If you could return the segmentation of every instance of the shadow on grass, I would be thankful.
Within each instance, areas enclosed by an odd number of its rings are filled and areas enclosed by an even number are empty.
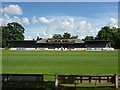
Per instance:
[[[109,87],[105,86],[100,86],[94,87],[96,86],[88,87],[84,87],[80,86],[82,87],[79,86],[75,87],[71,87],[59,85],[59,87],[54,87],[54,82],[50,81],[46,81],[42,83],[30,82],[3,82],[2,85],[2,90],[20,90],[18,89],[23,90],[114,90],[114,87],[110,86]]]

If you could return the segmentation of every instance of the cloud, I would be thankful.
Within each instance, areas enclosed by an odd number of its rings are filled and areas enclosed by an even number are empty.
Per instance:
[[[16,16],[12,17],[11,18],[8,14],[4,14],[2,18],[0,18],[0,25],[7,25],[8,23],[15,22],[19,22],[17,23],[28,25],[29,23],[29,19],[27,18],[20,18]]]
[[[14,16],[12,20],[12,21],[21,22],[21,19],[19,17],[15,16]]]
[[[48,24],[52,22],[53,22],[54,19],[47,19],[44,17],[40,17],[39,20],[40,23],[44,24]]]
[[[6,7],[1,10],[3,14],[4,13],[11,15],[22,15],[22,10],[20,6],[18,5],[10,5]]]
[[[73,24],[69,21],[64,21],[63,23],[62,21],[56,30],[64,31],[68,31],[72,30],[73,26]]]
[[[118,28],[118,25],[114,25],[114,27]]]
[[[116,19],[114,18],[110,18],[111,23],[115,24],[116,23]]]
[[[86,38],[84,37],[86,36],[80,36],[77,38],[82,39]]]
[[[23,18],[22,21],[23,24],[29,25],[29,19],[27,18]]]
[[[0,18],[0,27],[2,24],[3,20],[4,19]]]
[[[34,37],[39,34],[40,37],[45,38],[51,38],[53,34],[57,33],[59,34],[63,34],[64,32],[68,32],[72,34],[70,35],[76,35],[80,36],[78,38],[82,39],[86,37],[87,36],[93,36],[95,37],[101,29],[101,27],[106,26],[109,22],[109,25],[114,25],[114,27],[117,23],[117,20],[114,18],[95,19],[93,18],[94,19],[90,18],[90,19],[88,18],[68,16],[64,17],[66,16],[61,17],[63,16],[54,16],[50,17],[50,16],[46,18],[52,18],[54,19],[54,23],[53,20],[52,23],[48,21],[52,20],[53,19],[47,19],[44,17],[37,18],[34,16],[33,15],[32,22],[32,23],[37,24],[35,23],[41,24],[39,23],[46,24],[48,25],[42,25],[36,28],[37,27],[33,27],[33,29],[31,29],[31,36]],[[50,25],[47,23],[51,23]],[[102,23],[103,22],[105,23]]]
[[[2,25],[8,25],[6,24],[11,22],[11,18],[6,14],[5,13],[1,19],[2,19],[1,22],[2,20]]]
[[[80,21],[77,29],[76,32],[81,33],[83,33],[90,32],[92,29],[91,23],[87,23],[84,19],[83,21]]]
[[[28,36],[24,39],[27,40],[32,40],[34,39],[30,36]]]
[[[42,34],[43,38],[44,37],[47,35],[45,31],[43,31]]]
[[[100,29],[98,26],[97,28],[93,26],[94,25],[84,20],[82,21],[80,21],[78,26],[76,30],[77,34],[79,34],[80,38],[82,38],[88,36],[96,36],[98,32]]]
[[[68,22],[72,22],[70,23],[74,22],[74,18],[70,18],[72,17],[68,18]]]
[[[40,36],[42,38],[48,38],[48,36],[45,30],[44,30],[38,33],[40,34],[35,36],[37,37],[38,36]]]
[[[40,38],[50,38],[50,35],[53,35],[55,33],[50,33],[53,31],[51,30],[47,30],[49,29],[47,25],[47,28],[46,25],[41,26],[41,25],[36,26],[36,25],[32,27],[27,27],[25,31],[25,32],[24,36],[25,34],[25,39],[31,39],[27,37],[30,36],[33,40],[33,38],[36,39],[38,35]],[[49,32],[49,31],[50,31],[51,32]]]
[[[39,23],[39,19],[38,21],[34,15],[32,18],[32,23],[34,24],[38,24]]]
[[[114,18],[110,18],[108,24],[107,25],[111,27],[118,27],[117,24],[117,20]]]
[[[53,19],[48,19],[44,17],[40,17],[37,19],[34,15],[32,18],[32,23],[35,24],[40,24],[38,23],[43,24],[49,24],[53,22],[55,20]]]

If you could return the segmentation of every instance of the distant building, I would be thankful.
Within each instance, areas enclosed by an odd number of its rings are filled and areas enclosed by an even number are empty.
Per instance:
[[[107,40],[90,40],[84,41],[80,39],[43,39],[39,40],[15,40],[11,42],[13,42],[13,46],[11,47],[26,48],[62,48],[60,47],[65,48],[111,48],[111,41]]]

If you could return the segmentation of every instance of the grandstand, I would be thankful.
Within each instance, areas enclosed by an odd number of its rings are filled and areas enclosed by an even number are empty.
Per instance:
[[[84,41],[80,39],[42,39],[40,40],[16,40],[12,41],[13,45],[12,47],[17,48],[50,48],[52,49],[59,48],[63,47],[61,48],[111,48],[111,41],[109,40],[90,40]]]

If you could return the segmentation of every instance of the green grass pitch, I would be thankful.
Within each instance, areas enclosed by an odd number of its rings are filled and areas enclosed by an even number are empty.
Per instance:
[[[110,74],[114,74],[118,72],[118,51],[17,51],[3,50],[2,53],[2,73],[9,74],[7,73],[18,74],[56,74],[74,75],[99,75]]]

